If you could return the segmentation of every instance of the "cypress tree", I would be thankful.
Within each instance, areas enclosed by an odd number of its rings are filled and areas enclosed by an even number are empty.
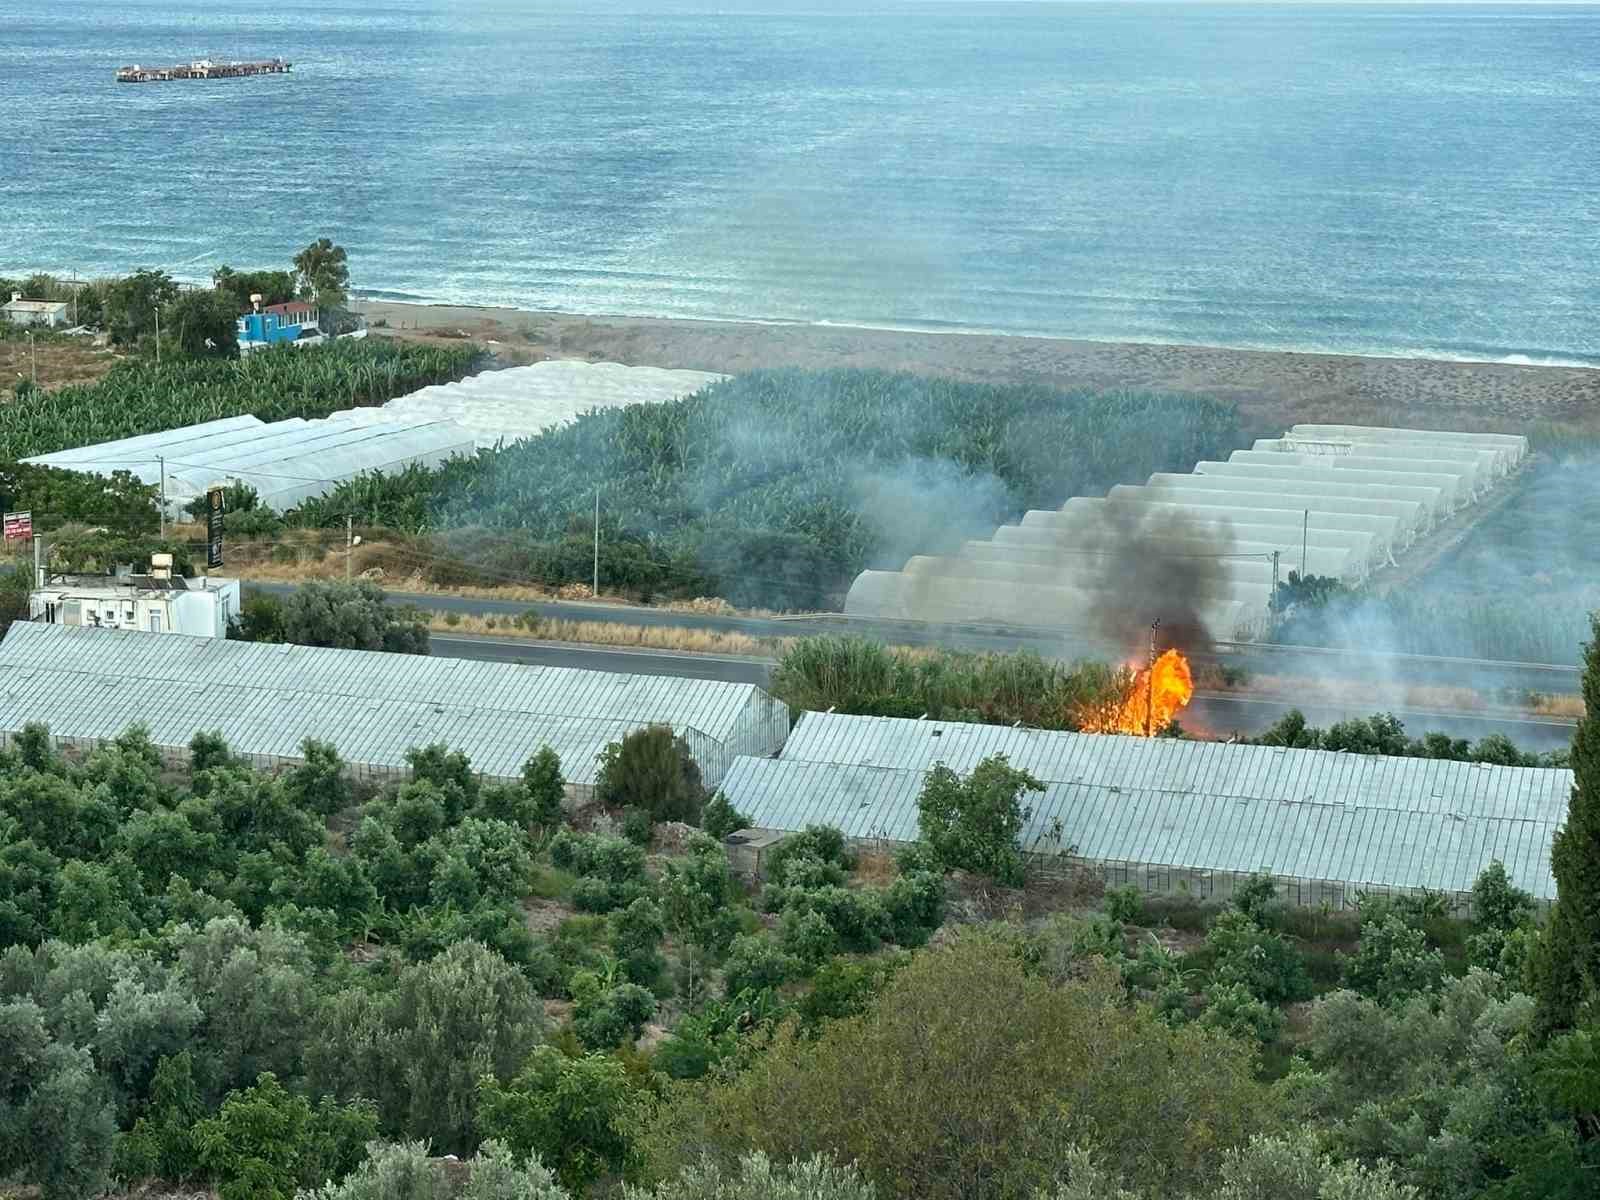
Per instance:
[[[1588,994],[1600,983],[1600,616],[1591,615],[1592,640],[1585,645],[1585,668],[1582,685],[1586,713],[1576,727],[1571,754],[1574,783],[1566,822],[1552,843],[1552,869],[1557,885],[1557,895],[1532,966],[1534,987],[1539,1003],[1539,1025],[1546,1034],[1571,1027]]]

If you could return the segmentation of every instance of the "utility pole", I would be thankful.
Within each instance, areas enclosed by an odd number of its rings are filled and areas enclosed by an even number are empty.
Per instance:
[[[166,534],[166,484],[165,461],[163,455],[157,455],[158,462],[160,469],[160,535],[164,541]]]
[[[592,599],[598,599],[599,555],[600,533],[599,515],[600,493],[597,485],[595,493],[594,524],[594,549],[592,587]]]
[[[1309,517],[1309,509],[1304,511],[1303,523],[1302,554],[1300,565],[1300,579],[1305,580],[1309,574],[1307,567],[1307,552]]]
[[[1271,555],[1272,569],[1272,588],[1269,601],[1269,623],[1278,605],[1278,591],[1280,583],[1280,550],[1274,550]]]
[[[43,553],[43,538],[41,534],[35,533],[32,538],[35,589],[43,590],[46,582]]]
[[[30,328],[28,331],[28,340],[29,346],[31,378],[34,388],[37,389],[37,367],[34,335],[34,331]]]
[[[346,521],[347,529],[346,552],[346,579],[347,583],[351,581],[352,561],[352,554],[354,541],[353,536],[353,515],[347,515]]]
[[[1154,668],[1157,656],[1157,633],[1159,625],[1159,618],[1152,622],[1148,665],[1147,672],[1147,737],[1153,737],[1154,675]]]
[[[159,315],[159,304],[154,306],[155,322],[155,344],[156,366],[160,367],[160,338]]]

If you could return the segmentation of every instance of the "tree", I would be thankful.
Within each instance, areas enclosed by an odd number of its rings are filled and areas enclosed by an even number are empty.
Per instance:
[[[276,642],[416,654],[428,654],[428,630],[425,618],[415,607],[387,605],[384,590],[364,580],[352,584],[313,582],[300,586],[283,601],[271,596],[251,594],[245,601],[237,635],[241,640]]]
[[[862,1179],[854,1166],[840,1166],[822,1154],[786,1165],[775,1163],[761,1152],[743,1156],[733,1168],[725,1169],[710,1159],[688,1166],[678,1177],[651,1190],[628,1187],[624,1193],[625,1200],[875,1200],[877,1194],[871,1184]]]
[[[455,943],[429,961],[404,968],[392,994],[377,999],[354,990],[325,1005],[312,1070],[313,1081],[339,1096],[373,1095],[378,1101],[385,1128],[428,1140],[440,1152],[463,1154],[478,1142],[476,1094],[484,1075],[506,1082],[515,1075],[544,1034],[543,1008],[527,978],[498,954],[475,941]]]
[[[530,804],[532,823],[548,830],[558,827],[562,823],[565,788],[559,756],[550,746],[544,746],[523,766],[522,782]]]
[[[158,307],[171,306],[178,298],[179,290],[175,281],[163,272],[154,270],[142,270],[112,282],[105,290],[104,322],[113,342],[122,345],[132,345],[147,337],[154,338]],[[163,328],[163,337],[169,336],[167,329]]]
[[[611,808],[638,808],[648,813],[653,821],[697,821],[704,794],[700,772],[686,741],[666,725],[654,725],[628,733],[621,741],[609,744],[601,754],[594,792],[600,803]]]
[[[1044,792],[1045,785],[1026,771],[1010,767],[1005,755],[995,755],[979,763],[965,780],[940,762],[929,772],[919,799],[919,825],[922,836],[944,867],[972,871],[1009,886],[1021,886],[1025,875],[1018,838],[1031,810],[1024,807],[1019,799],[1024,791]]]
[[[1124,1005],[1122,986],[1109,971],[1057,987],[1025,968],[1012,941],[970,933],[943,947],[915,955],[859,1015],[826,1022],[812,1041],[788,1025],[736,1076],[674,1091],[642,1121],[634,1144],[646,1179],[665,1182],[706,1154],[725,1170],[753,1149],[785,1162],[825,1154],[856,1165],[881,1195],[953,1200],[979,1196],[1022,1200],[1054,1179],[1060,1149],[1075,1140],[1092,1138],[1114,1170],[1135,1182],[1160,1183],[1166,1196],[1208,1181],[1220,1152],[1258,1131],[1266,1117],[1263,1091],[1253,1077],[1253,1052],[1234,1040],[1191,1025],[1172,1030],[1150,1011]]]
[[[1539,1009],[1539,1027],[1544,1034],[1571,1028],[1579,1008],[1600,984],[1600,615],[1591,616],[1592,640],[1585,645],[1585,667],[1582,685],[1585,712],[1574,733],[1570,758],[1574,781],[1566,822],[1555,836],[1551,852],[1551,867],[1558,893],[1532,964]]]
[[[1356,953],[1343,959],[1342,985],[1386,1004],[1437,990],[1445,977],[1445,967],[1441,952],[1428,947],[1425,932],[1405,922],[1398,914],[1390,912],[1373,921],[1363,921]]]
[[[231,356],[237,351],[237,326],[238,308],[229,293],[208,289],[197,289],[181,292],[173,303],[162,311],[162,334],[164,342],[169,339],[184,353],[194,358]]]
[[[701,814],[701,828],[709,836],[721,840],[733,833],[749,827],[751,818],[735,809],[722,792],[718,791],[705,805]]]
[[[297,281],[295,272],[274,270],[236,271],[224,264],[213,273],[213,286],[227,296],[236,314],[243,314],[250,311],[252,306],[251,295],[260,295],[262,305],[281,304],[292,300],[296,297]]]
[[[626,1068],[616,1057],[593,1053],[572,1059],[549,1045],[536,1048],[517,1077],[503,1087],[492,1078],[483,1079],[479,1092],[479,1125],[485,1135],[525,1155],[529,1154],[553,1168],[562,1185],[577,1195],[608,1174],[620,1174],[627,1146],[617,1127],[617,1120],[635,1094]]]
[[[346,251],[324,236],[307,246],[293,260],[301,295],[315,300],[319,307],[330,309],[340,308],[346,303],[349,280]]]
[[[522,1160],[501,1143],[486,1141],[475,1156],[460,1165],[465,1182],[447,1177],[443,1164],[431,1158],[425,1143],[388,1144],[374,1143],[364,1164],[340,1183],[301,1193],[301,1200],[571,1200],[568,1194],[536,1157]]]
[[[343,1176],[361,1160],[363,1148],[377,1133],[377,1111],[364,1100],[342,1107],[326,1102],[314,1108],[304,1096],[290,1094],[271,1073],[260,1076],[253,1087],[229,1095],[215,1117],[197,1122],[191,1135],[201,1165],[220,1185],[221,1200],[291,1200],[297,1187]]]

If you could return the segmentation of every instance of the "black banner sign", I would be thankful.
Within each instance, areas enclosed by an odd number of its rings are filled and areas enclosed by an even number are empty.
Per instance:
[[[207,564],[208,569],[221,567],[223,563],[223,534],[224,494],[222,488],[213,488],[208,493],[208,541]]]

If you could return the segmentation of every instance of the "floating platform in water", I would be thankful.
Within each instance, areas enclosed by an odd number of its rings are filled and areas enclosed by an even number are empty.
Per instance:
[[[142,83],[189,79],[214,79],[290,73],[291,63],[286,60],[275,58],[268,60],[238,62],[203,59],[184,64],[168,66],[148,67],[137,64],[120,68],[116,71],[116,81],[122,83]]]

